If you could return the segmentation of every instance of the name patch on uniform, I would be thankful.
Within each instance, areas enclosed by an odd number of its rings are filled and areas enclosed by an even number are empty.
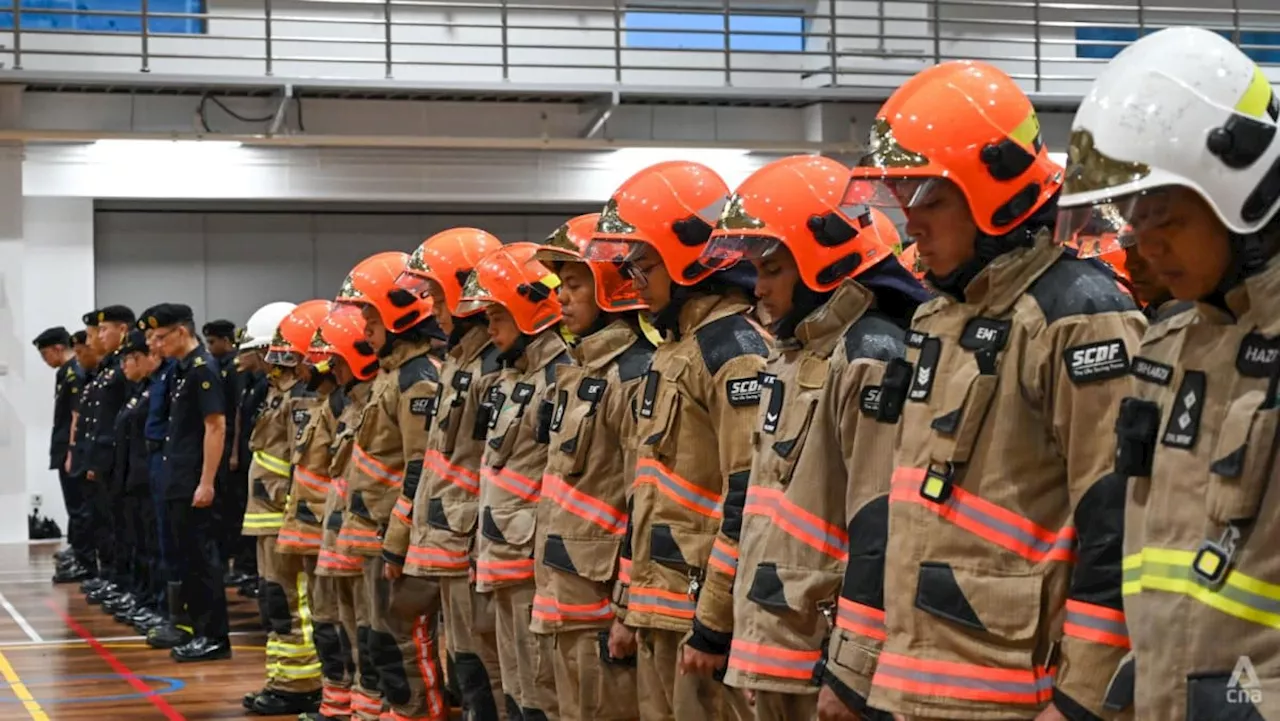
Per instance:
[[[278,408],[281,404],[283,399],[280,395],[271,400],[269,406],[272,410]]]
[[[731,379],[726,382],[726,394],[729,404],[736,407],[744,407],[758,405],[761,399],[761,385],[758,376],[753,378]]]
[[[558,432],[561,428],[564,415],[566,410],[568,394],[564,389],[557,392],[557,401],[550,427],[551,432]]]
[[[975,317],[968,321],[962,334],[959,343],[961,347],[971,351],[988,350],[997,351],[1002,350],[1006,345],[1011,322],[981,317]]]
[[[298,426],[305,426],[309,420],[310,416],[309,412],[300,409],[293,412],[293,422]]]
[[[1162,386],[1166,386],[1170,384],[1173,372],[1172,366],[1157,362],[1137,355],[1132,361],[1131,368],[1132,375],[1148,382]]]
[[[914,348],[922,348],[926,339],[928,338],[927,334],[914,330],[908,330],[905,336],[905,345]]]
[[[924,402],[928,400],[934,381],[935,371],[941,355],[941,340],[937,338],[926,338],[923,343],[907,397],[913,402]]]
[[[432,398],[428,397],[412,398],[409,405],[409,410],[412,415],[421,416],[426,416],[430,415],[432,403]]]
[[[1128,373],[1129,359],[1123,341],[1116,339],[1086,345],[1071,347],[1064,350],[1064,358],[1070,380],[1077,385],[1120,377]]]
[[[1203,371],[1185,371],[1176,396],[1174,405],[1161,440],[1164,445],[1190,450],[1196,443],[1206,391],[1206,376]]]
[[[472,377],[470,373],[463,371],[458,371],[454,376],[451,383],[453,389],[460,392],[465,392],[469,389],[472,379]]]
[[[527,405],[532,398],[535,390],[535,386],[523,383],[517,383],[514,388],[511,395],[511,401],[522,406]]]
[[[654,408],[653,408],[660,378],[660,374],[656,371],[650,370],[647,375],[645,386],[642,396],[638,416],[645,418],[652,418]]]
[[[866,415],[875,417],[879,412],[881,395],[881,386],[867,386],[861,391],[859,402],[861,412]]]
[[[1239,348],[1236,361],[1236,367],[1240,374],[1247,377],[1268,378],[1275,374],[1280,367],[1280,337],[1271,338],[1255,333],[1249,333],[1242,341]]]
[[[577,397],[581,400],[596,404],[601,400],[603,393],[607,386],[607,381],[603,379],[589,378],[585,378],[580,384],[578,388]]]
[[[763,387],[770,389],[770,399],[762,423],[762,432],[773,434],[776,433],[785,396],[785,383],[778,380],[775,374],[761,374],[760,379]]]

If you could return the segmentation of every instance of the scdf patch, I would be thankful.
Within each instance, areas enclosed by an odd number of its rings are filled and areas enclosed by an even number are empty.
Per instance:
[[[1070,380],[1077,385],[1092,382],[1111,379],[1127,375],[1129,367],[1129,360],[1124,343],[1119,339],[1111,339],[1092,344],[1071,347],[1064,350],[1063,354]]]
[[[761,385],[758,377],[726,380],[726,394],[729,404],[736,407],[742,407],[758,405],[761,399]]]

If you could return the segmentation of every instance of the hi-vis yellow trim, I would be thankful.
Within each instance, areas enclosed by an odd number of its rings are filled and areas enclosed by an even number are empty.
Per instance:
[[[1266,76],[1260,68],[1255,65],[1253,76],[1249,85],[1235,107],[1238,112],[1260,119],[1264,118],[1272,96],[1272,88]]]
[[[284,519],[284,514],[280,512],[273,513],[246,513],[244,517],[243,528],[248,529],[278,529],[283,525]]]
[[[1040,125],[1037,114],[1031,109],[1025,119],[1009,133],[1009,137],[1025,147],[1032,147],[1036,139],[1040,134]]]
[[[641,330],[644,335],[655,347],[659,346],[663,343],[664,339],[661,333],[652,324],[645,313],[639,315],[639,325]]]
[[[1280,585],[1253,578],[1233,570],[1229,572],[1220,587],[1215,589],[1205,585],[1192,570],[1196,555],[1194,551],[1154,548],[1146,548],[1123,559],[1123,595],[1130,596],[1149,591],[1160,591],[1185,595],[1228,615],[1265,626],[1280,629]]]
[[[293,644],[269,638],[267,645],[267,678],[301,680],[322,677],[322,666],[313,642],[312,614],[310,610],[306,573],[298,573],[296,580],[296,588],[298,603],[298,617],[304,640],[302,644]],[[301,663],[284,659],[302,659]]]
[[[290,463],[284,459],[268,454],[262,451],[255,451],[253,455],[254,462],[267,471],[286,478],[291,477],[292,473],[292,467]]]

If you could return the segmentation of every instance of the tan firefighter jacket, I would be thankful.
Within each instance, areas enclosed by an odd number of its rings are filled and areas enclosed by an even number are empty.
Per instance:
[[[396,503],[408,506],[407,522],[393,523],[384,541],[383,555],[389,562],[404,566],[405,573],[419,577],[466,576],[471,569],[471,555],[478,515],[479,467],[488,425],[478,429],[476,419],[484,394],[499,372],[498,350],[489,341],[486,327],[478,325],[469,329],[448,352],[442,373],[440,402],[433,418],[423,465],[423,477],[412,499],[402,499]]]
[[[329,473],[333,440],[338,416],[346,402],[340,389],[330,393],[294,400],[292,416],[297,433],[292,452],[293,475],[291,488],[277,545],[281,552],[308,555],[318,555],[322,542],[324,507],[332,483]]]
[[[691,645],[710,653],[727,653],[732,629],[732,575],[709,562],[715,544],[719,557],[735,559],[752,456],[751,436],[761,396],[759,378],[769,352],[769,336],[746,316],[751,306],[744,295],[736,292],[724,295],[697,295],[680,308],[678,327],[656,351],[638,402],[636,437],[639,443],[632,502],[631,583],[625,602],[628,626],[684,631],[696,626]]]
[[[531,338],[518,359],[500,371],[489,391],[481,412],[487,420],[488,432],[480,469],[479,520],[475,551],[475,581],[477,592],[487,592],[500,587],[534,582],[534,539],[537,507],[546,460],[557,365],[571,362],[565,343],[557,327]]]
[[[338,551],[345,554],[375,556],[380,555],[383,535],[403,486],[416,487],[422,471],[422,457],[426,447],[427,427],[438,392],[438,378],[436,367],[428,356],[430,342],[410,343],[396,339],[390,353],[380,359],[380,370],[371,383],[370,396],[359,419],[346,472],[347,501],[338,541]]]
[[[654,348],[625,321],[618,320],[581,340],[570,352],[576,364],[558,367],[547,460],[538,507],[535,570],[537,588],[532,610],[532,629],[539,633],[610,627],[615,615],[611,604],[628,517],[627,500],[635,462],[633,401],[644,380]]]
[[[842,597],[861,606],[885,605],[884,629],[838,628],[829,647],[829,662],[843,679],[856,675],[855,694],[872,687],[867,702],[874,708],[912,716],[954,719],[1032,719],[1051,701],[1070,718],[1108,717],[1102,706],[1106,685],[1127,649],[1122,622],[1112,623],[1120,633],[1103,638],[1089,631],[1096,622],[1121,620],[1117,557],[1121,542],[1123,479],[1113,474],[1114,436],[1108,434],[1129,384],[1128,366],[1146,322],[1132,300],[1100,265],[1064,256],[1042,233],[1035,245],[998,256],[966,286],[964,303],[944,295],[919,307],[906,338],[910,374],[890,369],[879,400],[905,398],[891,488],[883,591],[872,573],[864,573]],[[871,527],[884,521],[870,516],[854,520]],[[851,536],[865,532],[854,523]]]
[[[1276,382],[1280,376],[1280,260],[1273,258],[1264,269],[1225,294],[1225,309],[1203,302],[1177,314],[1172,308],[1149,330],[1133,363],[1135,393],[1121,413],[1116,471],[1129,477],[1123,567],[1126,620],[1136,663],[1134,706],[1136,718],[1165,721],[1280,718],[1280,496],[1276,487],[1277,420],[1280,416]],[[1126,694],[1117,682],[1113,700],[1122,701]]]
[[[826,303],[800,322],[792,339],[780,340],[762,375],[762,406],[753,436],[754,454],[737,561],[712,554],[711,565],[739,569],[734,589],[734,630],[726,682],[735,687],[798,694],[817,692],[813,680],[832,623],[858,617],[867,612],[846,601],[837,603],[847,557],[859,558],[869,544],[847,533],[848,520],[863,512],[884,513],[892,470],[897,418],[879,413],[879,391],[886,362],[904,356],[904,331],[891,320],[871,309],[875,296],[856,281],[846,280]]]
[[[317,575],[328,576],[361,576],[364,560],[363,556],[338,552],[338,539],[349,495],[346,478],[351,462],[351,452],[363,412],[371,391],[372,381],[357,381],[348,384],[344,394],[344,404],[336,420],[330,452],[330,465],[327,472],[331,480],[323,509],[324,526],[321,548],[317,563]]]
[[[287,503],[292,474],[292,444],[297,432],[292,413],[294,403],[313,399],[314,395],[290,372],[272,378],[261,410],[257,417],[248,442],[253,456],[248,476],[249,492],[244,518],[242,534],[249,536],[273,536],[278,534],[284,522],[284,509]]]

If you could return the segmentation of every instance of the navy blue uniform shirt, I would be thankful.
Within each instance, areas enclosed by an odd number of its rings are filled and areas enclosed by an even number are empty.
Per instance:
[[[192,497],[200,481],[204,462],[204,421],[207,416],[224,414],[224,400],[220,374],[214,358],[201,343],[186,356],[177,362],[170,385],[169,428],[164,451],[164,468],[166,476],[166,498],[170,500],[188,499]]]

